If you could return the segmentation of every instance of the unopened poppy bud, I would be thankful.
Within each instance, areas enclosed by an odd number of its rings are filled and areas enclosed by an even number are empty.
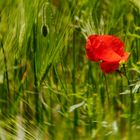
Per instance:
[[[41,31],[43,36],[46,37],[48,35],[49,31],[46,19],[47,19],[47,14],[46,16],[47,11],[48,3],[44,3],[43,5],[42,16],[42,26]]]
[[[47,25],[44,24],[42,27],[42,33],[45,38],[48,34],[48,29]]]

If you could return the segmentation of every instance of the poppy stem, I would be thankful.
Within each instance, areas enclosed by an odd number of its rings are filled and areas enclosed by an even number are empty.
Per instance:
[[[123,63],[124,75],[127,80],[130,92],[130,112],[129,125],[129,130],[130,128],[129,133],[131,139],[132,135],[131,130],[132,126],[132,118],[134,106],[133,102],[134,98],[132,91],[132,86],[129,84],[131,84],[127,74],[126,71],[125,63],[124,65]]]
[[[133,105],[133,99],[134,97],[133,96],[131,83],[127,75],[126,70],[125,64],[123,64],[124,74],[124,75],[127,80],[130,92],[130,115],[132,115],[134,107],[133,109],[134,106]]]
[[[110,98],[108,88],[107,79],[105,74],[103,74],[105,81],[105,85],[107,94],[108,104],[109,106],[110,102]]]

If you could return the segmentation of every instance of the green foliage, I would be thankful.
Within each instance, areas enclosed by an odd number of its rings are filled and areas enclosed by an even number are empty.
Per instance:
[[[93,139],[102,140],[122,139],[135,140],[139,139],[140,119],[140,95],[140,58],[139,54],[140,50],[140,34],[140,9],[138,0],[85,0],[81,1],[67,0],[15,0],[1,0],[0,3],[0,80],[0,115],[1,119],[0,124],[0,139],[15,139],[26,140],[30,139],[69,140],[89,140]],[[120,72],[116,72],[111,74],[106,75],[102,73],[97,63],[90,62],[86,59],[85,52],[85,45],[87,36],[91,34],[111,34],[116,35],[125,41],[126,48],[131,54],[128,63],[124,66],[120,66]]]

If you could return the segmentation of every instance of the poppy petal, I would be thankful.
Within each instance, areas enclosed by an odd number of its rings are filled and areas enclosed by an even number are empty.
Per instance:
[[[101,35],[100,38],[105,44],[107,46],[118,54],[118,55],[123,56],[124,52],[124,44],[120,39],[115,36],[111,35]]]
[[[93,43],[97,36],[95,35],[91,35],[90,37],[89,35],[86,45],[86,54],[87,58],[93,61],[94,61],[98,62],[99,60],[93,50]]]
[[[129,52],[125,52],[123,57],[122,58],[123,61],[124,59],[125,63],[128,59],[130,55],[130,53]]]
[[[109,73],[113,72],[119,68],[119,63],[115,62],[117,63],[113,62],[103,62],[101,63],[100,64],[100,68],[101,68],[103,72],[108,73]]]
[[[124,44],[120,39],[115,36],[111,35],[93,35],[89,36],[87,41],[86,48],[86,52],[87,58],[91,60],[92,61],[101,62],[100,64],[100,68],[101,68],[103,72],[108,73],[113,72],[119,68],[119,64],[127,61],[130,54],[131,53],[125,52],[124,51]]]
[[[123,57],[122,57],[120,62],[118,63],[123,63],[127,61],[130,55],[130,53],[129,52],[125,52]]]
[[[102,41],[99,41],[97,45],[96,43],[96,47],[95,45],[93,49],[94,54],[96,54],[96,57],[101,60],[109,62],[117,62],[121,60],[121,56],[120,56],[115,52],[108,46]]]

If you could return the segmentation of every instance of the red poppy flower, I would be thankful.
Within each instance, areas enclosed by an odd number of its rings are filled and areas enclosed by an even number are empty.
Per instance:
[[[86,55],[89,60],[97,62],[100,62],[100,66],[103,72],[108,73],[113,72],[119,68],[119,64],[122,62],[126,62],[128,58],[130,53],[124,51],[124,43],[118,38],[112,35],[92,35],[88,37],[86,45]]]

